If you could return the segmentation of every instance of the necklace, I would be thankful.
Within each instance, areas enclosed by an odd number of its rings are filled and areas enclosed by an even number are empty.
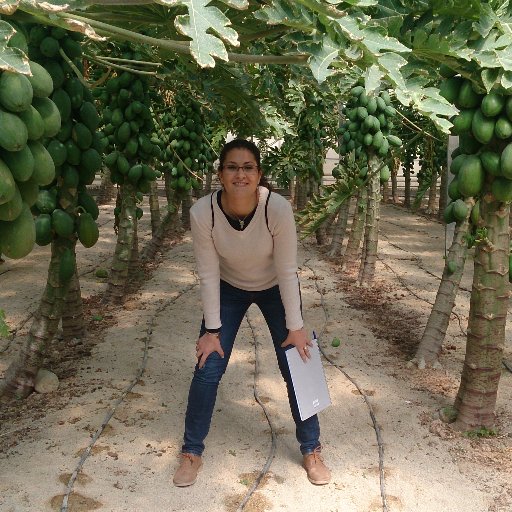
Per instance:
[[[252,215],[255,211],[257,207],[259,200],[259,191],[257,191],[256,196],[256,205],[252,211],[251,211],[246,215],[242,218],[241,218],[237,215],[231,212],[228,212],[228,214],[232,219],[237,221],[238,222],[240,227],[241,232],[244,228],[246,219]]]

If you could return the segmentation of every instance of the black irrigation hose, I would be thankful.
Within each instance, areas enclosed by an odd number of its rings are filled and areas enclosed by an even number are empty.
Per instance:
[[[319,349],[324,358],[333,366],[341,372],[356,388],[362,397],[368,408],[369,412],[375,432],[378,446],[379,458],[380,491],[381,495],[383,512],[388,512],[387,499],[385,484],[384,455],[384,444],[380,428],[377,422],[373,408],[369,399],[357,382],[341,367],[331,360],[324,351],[319,343]],[[323,294],[318,284],[318,280],[315,278],[315,286],[319,295],[325,318],[324,324],[318,336],[318,340],[321,340],[326,329],[326,326],[329,320],[329,314],[326,307]],[[316,277],[316,273],[312,267],[308,264],[309,260],[305,260],[304,264],[312,273]]]
[[[426,299],[421,297],[408,287],[404,280],[400,276],[395,270],[380,257],[377,254],[377,259],[395,275],[397,279],[408,292],[419,300],[425,302],[430,305],[434,307],[434,304]],[[460,315],[459,315],[453,311],[450,313],[457,318],[460,330],[463,336],[467,336],[467,333],[462,326]]]
[[[258,343],[255,334],[255,330],[247,314],[246,315],[246,320],[251,330],[255,348],[255,367],[253,389],[254,398],[262,409],[270,428],[271,436],[271,447],[266,461],[258,476],[253,484],[244,497],[237,509],[237,512],[242,512],[249,500],[256,490],[269,469],[273,460],[276,451],[277,443],[277,438],[276,433],[268,412],[264,405],[260,399],[257,390],[257,382],[259,366],[258,357]]]
[[[149,343],[152,336],[156,317],[168,307],[179,299],[186,293],[198,285],[197,280],[195,284],[190,285],[184,289],[175,297],[167,301],[156,310],[149,321],[144,340],[144,351],[142,360],[136,375],[127,387],[123,391],[104,418],[102,423],[95,433],[80,459],[68,482],[65,495],[64,494],[60,512],[67,512],[69,497],[73,489],[74,483],[80,471],[91,452],[92,448],[101,435],[110,420],[114,414],[117,408],[123,401],[126,396],[140,380],[145,370],[148,357]]]

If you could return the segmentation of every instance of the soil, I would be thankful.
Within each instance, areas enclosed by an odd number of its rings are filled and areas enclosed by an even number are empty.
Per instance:
[[[444,227],[437,222],[390,205],[382,206],[377,276],[371,288],[356,287],[352,274],[345,272],[308,238],[299,245],[300,276],[306,325],[319,333],[332,405],[320,414],[324,459],[332,471],[332,483],[315,488],[306,480],[285,393],[265,324],[258,311],[251,308],[241,328],[230,364],[221,384],[202,469],[196,484],[189,488],[174,488],[171,479],[178,462],[188,390],[194,363],[194,348],[201,315],[199,294],[189,233],[165,246],[152,265],[142,270],[139,285],[121,306],[106,306],[100,301],[107,283],[94,275],[98,268],[108,269],[115,242],[112,232],[113,205],[101,206],[101,240],[93,249],[78,251],[87,334],[83,339],[55,340],[44,367],[58,374],[61,387],[54,393],[30,395],[26,400],[0,406],[0,509],[4,512],[59,511],[72,474],[80,467],[67,504],[70,511],[236,511],[255,483],[260,482],[243,509],[247,511],[440,512],[509,512],[512,508],[512,374],[504,366],[496,411],[495,435],[480,436],[456,432],[439,420],[438,410],[453,403],[463,362],[472,273],[469,260],[440,359],[443,368],[420,370],[408,364],[414,353],[435,298],[443,267]],[[45,283],[49,248],[37,248],[27,259],[0,264],[0,307],[5,310],[14,339],[0,340],[0,377],[23,343]],[[145,213],[139,231],[141,247],[150,238],[149,213]],[[276,437],[276,450],[267,475],[259,479],[272,447],[272,430]],[[507,329],[506,360],[512,361],[510,333]],[[382,439],[380,449],[369,405]],[[332,347],[333,337],[341,340],[340,347]]]

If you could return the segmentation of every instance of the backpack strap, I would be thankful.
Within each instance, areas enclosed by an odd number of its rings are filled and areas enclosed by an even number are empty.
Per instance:
[[[211,228],[213,231],[214,223],[214,214],[213,201],[213,197],[215,193],[215,191],[211,193],[210,203],[211,207],[211,214],[212,224]]]
[[[268,205],[271,193],[270,188],[269,191],[266,201],[265,206],[265,213],[266,225],[269,232],[272,236],[272,234],[269,227],[268,214]]]

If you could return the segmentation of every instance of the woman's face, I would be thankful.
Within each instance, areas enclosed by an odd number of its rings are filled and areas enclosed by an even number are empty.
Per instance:
[[[252,152],[244,148],[236,148],[229,151],[226,156],[223,166],[219,173],[219,179],[226,193],[240,196],[251,195],[255,192],[259,183],[262,173],[258,166],[255,158]]]

